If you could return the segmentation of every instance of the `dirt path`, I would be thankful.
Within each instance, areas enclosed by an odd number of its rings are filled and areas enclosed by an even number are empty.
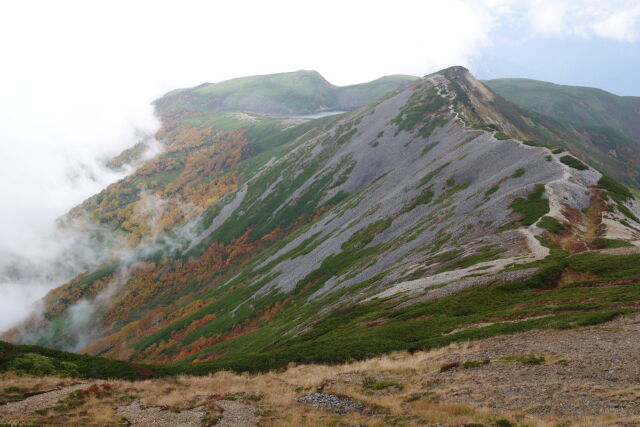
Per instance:
[[[142,408],[139,400],[130,405],[117,408],[118,412],[122,414],[129,422],[131,426],[138,427],[158,427],[163,426],[200,427],[205,414],[205,409],[201,407],[179,412],[175,412],[158,407]]]
[[[528,228],[521,227],[517,230],[526,238],[526,243],[534,258],[535,259],[544,259],[550,252],[550,250],[542,245],[538,239],[536,239],[534,233]]]
[[[41,394],[29,397],[23,400],[9,403],[3,406],[0,406],[0,418],[9,417],[19,415],[32,413],[37,410],[44,409],[56,406],[58,402],[70,393],[77,390],[85,389],[91,386],[91,383],[82,383]]]

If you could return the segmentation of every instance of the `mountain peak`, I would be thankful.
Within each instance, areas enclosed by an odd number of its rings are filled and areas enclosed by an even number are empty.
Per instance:
[[[459,65],[455,65],[455,66],[448,67],[431,74],[439,74],[443,75],[448,78],[453,78],[469,73],[468,69],[464,67]]]

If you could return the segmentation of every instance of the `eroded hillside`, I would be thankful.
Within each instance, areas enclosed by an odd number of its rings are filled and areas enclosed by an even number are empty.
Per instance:
[[[427,76],[353,112],[302,123],[239,112],[224,112],[225,121],[209,123],[181,143],[173,142],[166,153],[142,166],[134,181],[122,181],[101,196],[121,201],[131,186],[163,189],[153,204],[163,225],[154,231],[143,230],[138,234],[151,242],[55,290],[46,297],[43,313],[6,335],[13,340],[74,349],[125,360],[174,364],[176,372],[202,373],[226,367],[242,370],[259,370],[281,366],[291,361],[345,361],[395,350],[434,347],[457,341],[529,329],[568,327],[610,318],[634,308],[619,301],[636,298],[638,253],[605,254],[592,249],[637,245],[640,233],[640,205],[626,187],[601,174],[559,146],[564,131],[497,96],[460,66]],[[106,210],[124,231],[138,214],[138,228],[155,224],[146,210]],[[164,127],[179,142],[185,123]],[[228,130],[229,116],[245,126]],[[191,194],[189,202],[164,196]],[[173,170],[166,160],[173,158],[178,166]],[[107,207],[102,199],[88,202]]]

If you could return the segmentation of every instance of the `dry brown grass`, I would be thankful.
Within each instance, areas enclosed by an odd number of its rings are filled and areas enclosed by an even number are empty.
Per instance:
[[[307,425],[316,426],[329,425],[358,424],[371,426],[394,425],[414,426],[429,424],[460,425],[478,423],[494,425],[497,419],[507,419],[520,425],[547,427],[559,424],[567,420],[550,416],[524,415],[530,408],[484,408],[476,401],[461,401],[454,393],[473,383],[490,385],[491,369],[528,369],[527,365],[506,361],[496,358],[488,365],[470,372],[460,367],[451,372],[439,373],[440,367],[453,361],[475,360],[479,351],[483,351],[483,341],[471,343],[461,343],[431,351],[412,354],[398,352],[368,360],[335,366],[321,365],[291,365],[282,371],[254,375],[220,372],[203,377],[183,377],[148,380],[136,382],[112,381],[112,392],[105,396],[90,396],[78,406],[62,414],[52,411],[44,415],[26,414],[21,416],[20,421],[36,424],[43,422],[88,423],[90,419],[94,422],[119,424],[123,421],[116,408],[139,398],[144,406],[157,406],[173,410],[182,410],[205,404],[215,413],[215,401],[226,399],[240,400],[255,406],[262,426]],[[295,402],[295,398],[317,391],[347,396],[366,405],[364,411],[341,415]],[[3,386],[33,387],[47,388],[69,380],[2,375],[0,381]],[[604,414],[579,420],[572,419],[572,426],[605,425],[629,419]],[[592,388],[589,393],[606,395],[611,398],[640,396],[640,387],[632,386],[618,391]],[[557,364],[565,361],[567,355],[544,352],[546,365]],[[367,386],[372,377],[376,381],[388,381],[399,385],[377,389]],[[514,352],[505,354],[509,356],[521,354]]]
[[[47,390],[74,384],[78,381],[69,378],[45,377],[22,376],[14,373],[7,372],[5,373],[0,373],[0,390],[9,387],[18,387],[34,391],[41,390]]]

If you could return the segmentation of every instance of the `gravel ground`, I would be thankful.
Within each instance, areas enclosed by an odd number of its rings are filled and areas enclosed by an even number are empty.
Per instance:
[[[196,408],[189,410],[184,410],[178,413],[163,409],[158,407],[142,408],[139,400],[127,406],[119,407],[118,411],[127,419],[131,426],[136,427],[156,427],[163,426],[200,427],[202,424],[202,420],[205,415],[205,408]]]
[[[216,401],[216,405],[223,409],[223,418],[215,424],[218,427],[252,427],[257,425],[257,418],[255,415],[256,407],[236,401],[222,400]]]
[[[345,414],[352,411],[361,411],[365,406],[356,402],[349,398],[337,396],[333,394],[319,393],[312,393],[305,396],[294,399],[298,402],[312,406],[316,408],[334,409],[337,414]]]
[[[491,363],[477,368],[469,369],[458,368],[441,373],[437,372],[425,376],[422,383],[437,394],[442,402],[453,403],[470,403],[496,411],[519,411],[538,416],[554,415],[573,419],[604,414],[630,419],[640,423],[640,314],[621,318],[600,326],[560,331],[535,331],[509,336],[496,337],[473,343],[469,352],[449,355],[443,362],[464,362],[470,360],[490,359]],[[542,364],[529,364],[503,359],[532,354],[546,357]]]
[[[49,408],[57,405],[58,402],[71,392],[89,387],[93,384],[88,383],[84,383],[62,388],[54,391],[33,396],[17,402],[12,402],[0,407],[0,416],[9,416],[32,413],[37,410]]]

